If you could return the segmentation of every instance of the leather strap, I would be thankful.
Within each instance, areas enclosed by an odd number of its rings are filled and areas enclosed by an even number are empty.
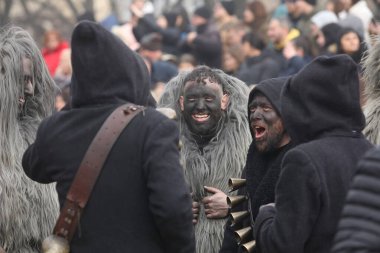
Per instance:
[[[144,110],[144,107],[131,104],[124,104],[113,111],[103,124],[88,148],[77,172],[70,188],[67,194],[65,202],[55,227],[53,233],[66,239],[70,242],[74,234],[79,223],[81,212],[85,207],[88,200],[106,159],[113,145],[130,121],[140,112]]]

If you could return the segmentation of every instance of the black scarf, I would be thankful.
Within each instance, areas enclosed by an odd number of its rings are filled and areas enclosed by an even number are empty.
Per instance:
[[[275,187],[280,173],[282,160],[286,152],[293,147],[292,142],[280,148],[270,152],[265,153],[261,153],[256,150],[256,147],[253,141],[248,152],[246,165],[247,193],[249,194],[251,205],[251,213],[253,220],[255,220],[261,205],[275,202]]]

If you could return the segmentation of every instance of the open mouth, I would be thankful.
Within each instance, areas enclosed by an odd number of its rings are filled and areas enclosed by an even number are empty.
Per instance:
[[[261,126],[256,126],[258,125],[254,126],[255,139],[258,140],[264,136],[266,132],[266,128],[265,128]]]
[[[207,121],[210,117],[210,115],[205,113],[199,113],[195,114],[192,114],[192,118],[196,121],[199,122],[203,122]]]

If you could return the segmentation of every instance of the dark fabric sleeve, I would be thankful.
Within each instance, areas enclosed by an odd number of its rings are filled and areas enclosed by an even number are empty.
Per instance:
[[[257,217],[254,227],[254,234],[258,246],[263,253],[268,252],[282,252],[303,253],[305,243],[308,239],[318,216],[320,203],[320,180],[315,168],[307,155],[301,150],[293,149],[286,154],[283,161],[282,169],[275,194],[276,207],[267,206],[261,208]]]
[[[280,73],[280,66],[278,63],[271,59],[266,59],[266,63],[262,65],[261,72],[260,81],[272,78],[278,77]]]
[[[341,219],[339,223],[332,252],[337,253],[355,253],[380,252],[380,148],[370,150],[367,154],[358,164],[359,168],[358,172],[354,178],[351,188],[348,193],[345,206],[344,206]]]
[[[194,230],[192,222],[192,206],[190,190],[185,181],[183,171],[179,162],[179,152],[178,148],[179,138],[179,131],[174,121],[166,119],[155,127],[148,135],[145,142],[143,153],[144,169],[145,173],[149,199],[149,207],[153,215],[163,241],[165,246],[165,252],[178,253],[193,253],[195,250],[195,245]]]

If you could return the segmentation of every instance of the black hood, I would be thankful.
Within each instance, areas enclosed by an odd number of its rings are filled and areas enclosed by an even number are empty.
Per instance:
[[[325,136],[356,136],[361,132],[365,125],[365,120],[360,106],[359,95],[359,84],[357,66],[353,60],[347,55],[337,55],[332,57],[320,56],[307,65],[287,81],[281,95],[281,106],[283,121],[288,132],[292,140],[297,144],[305,142]]]
[[[149,74],[145,64],[141,57],[126,46],[121,40],[99,25],[93,22],[87,21],[83,21],[76,26],[73,32],[71,44],[72,50],[72,59],[73,73],[71,86],[72,98],[72,107],[76,108],[90,105],[109,104],[118,104],[127,102],[131,102],[140,105],[148,105],[151,101],[150,91]]]
[[[248,102],[248,119],[250,116],[249,104],[252,102],[254,96],[257,92],[261,92],[269,101],[272,105],[280,117],[282,114],[281,115],[280,99],[281,91],[289,77],[287,76],[288,77],[283,77],[267,79],[260,82],[253,88],[249,95]]]

